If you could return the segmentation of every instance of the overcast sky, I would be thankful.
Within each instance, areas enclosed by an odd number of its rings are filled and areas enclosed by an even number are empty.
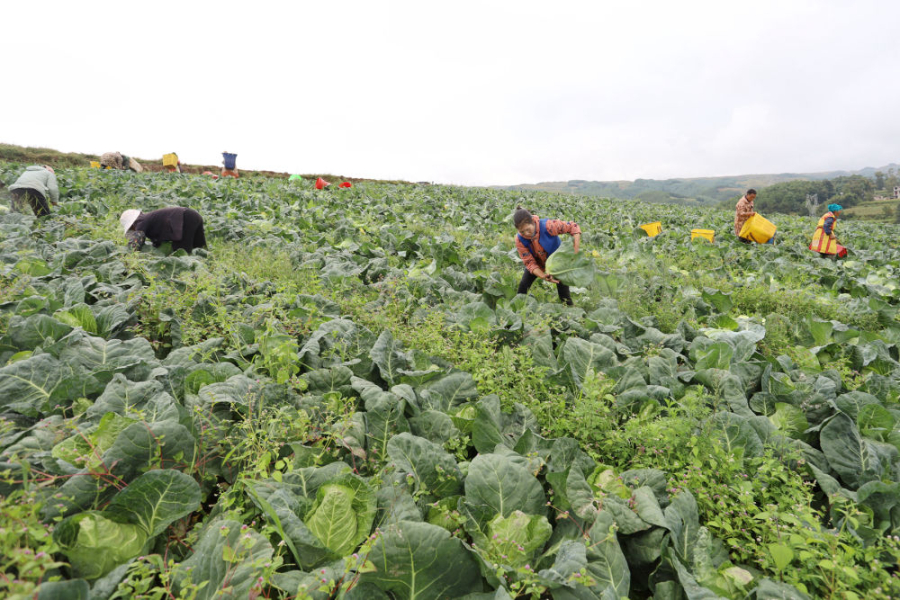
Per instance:
[[[900,1],[665,1],[415,2],[80,2],[2,2],[0,50],[5,58],[0,110],[0,142],[95,153],[113,150],[151,159],[175,150],[185,163],[218,164],[222,149],[238,153],[238,168],[480,185],[526,183],[575,179],[605,180],[854,169],[900,161]]]

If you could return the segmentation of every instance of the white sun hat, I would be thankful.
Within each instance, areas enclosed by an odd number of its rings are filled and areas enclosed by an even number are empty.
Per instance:
[[[138,209],[130,209],[123,212],[120,218],[120,223],[122,224],[124,233],[127,233],[137,219],[141,215],[141,211]]]

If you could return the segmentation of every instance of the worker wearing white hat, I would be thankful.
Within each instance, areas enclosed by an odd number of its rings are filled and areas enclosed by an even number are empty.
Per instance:
[[[181,207],[171,207],[144,213],[138,209],[125,210],[119,218],[130,247],[134,250],[140,250],[148,237],[156,248],[165,242],[171,242],[173,250],[183,249],[190,254],[194,248],[206,248],[206,243],[202,217],[195,209]]]

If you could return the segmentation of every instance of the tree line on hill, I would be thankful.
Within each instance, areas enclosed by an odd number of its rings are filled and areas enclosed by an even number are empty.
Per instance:
[[[645,202],[699,206],[707,205],[733,208],[737,197],[751,187],[760,191],[776,184],[793,181],[816,182],[828,179],[840,188],[847,187],[841,178],[855,176],[874,179],[874,191],[885,190],[884,195],[888,195],[893,189],[889,180],[893,177],[896,182],[896,172],[900,167],[896,162],[880,167],[867,167],[854,171],[840,170],[810,173],[751,174],[742,175],[668,179],[662,180],[646,179],[606,181],[574,180],[492,187],[509,190],[533,190],[580,195],[627,199],[638,199]],[[853,183],[849,182],[848,194],[854,195]],[[805,192],[801,200],[801,206],[805,200]]]
[[[635,199],[653,203],[676,204],[692,206],[711,205],[729,199],[735,190],[761,184],[745,176],[717,177],[656,180],[650,179],[637,179],[633,181],[603,181],[571,180],[559,182],[545,182],[534,184],[524,184],[509,186],[494,186],[499,189],[514,190],[533,190],[612,198]]]
[[[819,206],[823,207],[833,203],[839,204],[845,208],[850,208],[873,200],[876,195],[890,196],[895,186],[900,185],[900,173],[891,167],[886,173],[879,171],[871,178],[860,175],[839,176],[831,179],[813,180],[797,180],[778,183],[760,189],[755,204],[757,209],[762,212],[774,212],[792,214],[807,214],[807,197],[815,195]],[[720,204],[720,208],[733,208],[741,196],[737,195],[730,200]]]
[[[854,175],[816,181],[795,181],[779,183],[762,190],[756,203],[757,208],[762,211],[801,214],[807,214],[806,199],[808,195],[816,195],[819,205],[838,203],[846,209],[873,199],[874,187],[872,180],[859,175]]]

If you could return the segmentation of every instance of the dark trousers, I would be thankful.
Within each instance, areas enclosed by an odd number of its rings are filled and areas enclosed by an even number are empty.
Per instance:
[[[172,250],[183,249],[190,254],[194,248],[206,248],[206,243],[202,217],[196,210],[190,209],[186,209],[183,216],[182,237],[181,241],[172,241]]]
[[[527,270],[525,270],[522,278],[518,287],[517,293],[522,294],[527,294],[529,289],[537,278],[537,277]],[[562,302],[570,306],[573,305],[569,287],[561,283],[557,284],[557,292],[559,297]]]
[[[12,208],[16,211],[24,211],[24,207],[26,202],[37,217],[46,216],[50,214],[50,208],[46,198],[39,192],[32,189],[21,188],[12,191]]]

